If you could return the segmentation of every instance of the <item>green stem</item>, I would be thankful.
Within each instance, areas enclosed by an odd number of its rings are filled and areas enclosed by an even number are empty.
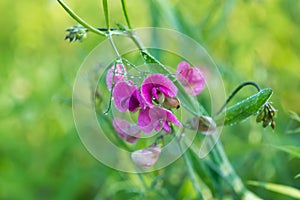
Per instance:
[[[197,198],[198,200],[202,200],[203,199],[202,195],[200,191],[201,191],[200,187],[196,180],[196,178],[193,167],[192,166],[190,159],[190,155],[189,157],[188,152],[184,152],[186,153],[183,153],[183,157],[186,164],[189,176],[196,193]]]
[[[217,164],[220,166],[220,172],[222,173],[222,177],[229,183],[234,191],[239,197],[240,199],[245,200],[256,200],[260,199],[260,198],[246,188],[243,183],[239,176],[236,173],[234,169],[228,159],[226,155],[222,145],[220,141],[215,141],[217,140],[216,136],[212,136],[212,142],[215,143],[215,149],[214,149],[220,162],[220,163]]]
[[[126,20],[127,25],[129,29],[132,29],[128,14],[127,10],[126,1],[127,0],[121,0],[123,12]]]
[[[142,184],[145,191],[147,191],[149,188],[144,179],[142,175],[143,174],[137,173],[137,175]]]
[[[117,62],[121,62],[122,64],[122,57],[117,49],[117,48],[114,42],[111,34],[108,34],[107,36],[113,49],[117,56]]]
[[[57,0],[58,2],[71,17],[84,27],[88,29],[90,31],[97,34],[102,36],[106,36],[106,33],[95,28],[86,22],[76,14],[75,13],[69,6],[62,1],[61,0]]]
[[[108,7],[107,0],[103,0],[102,3],[103,3],[103,7],[104,13],[106,24],[107,30],[110,30],[109,15],[108,11]]]
[[[227,99],[223,106],[220,108],[219,112],[216,113],[216,115],[220,114],[224,109],[226,106],[235,95],[244,87],[248,85],[250,85],[256,88],[259,93],[261,89],[260,88],[257,83],[250,81],[246,81],[248,82],[244,82],[237,87],[230,95]]]
[[[184,129],[183,129],[177,140],[180,150],[183,154],[183,158],[185,163],[186,164],[188,173],[193,186],[196,193],[196,196],[198,200],[202,200],[203,199],[200,186],[199,185],[197,181],[196,176],[194,172],[193,166],[192,165],[190,156],[188,155],[188,151],[184,152],[183,151],[182,147],[180,143],[180,142],[182,135],[181,135],[184,131]]]

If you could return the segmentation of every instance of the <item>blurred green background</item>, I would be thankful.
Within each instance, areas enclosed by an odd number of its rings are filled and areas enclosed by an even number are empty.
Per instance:
[[[86,56],[104,38],[90,34],[87,40],[81,43],[69,43],[64,40],[66,28],[76,24],[54,0],[40,1],[15,1],[1,0],[0,5],[1,20],[0,43],[0,72],[1,76],[0,83],[1,90],[0,109],[0,199],[117,199],[118,195],[124,198],[134,197],[135,189],[140,187],[139,179],[135,175],[118,172],[103,165],[92,157],[84,147],[77,135],[72,116],[71,103],[72,85],[78,69]],[[255,123],[255,118],[233,127],[226,127],[221,137],[230,160],[244,182],[251,180],[278,183],[300,188],[300,178],[294,178],[300,171],[300,159],[278,150],[273,146],[291,145],[300,147],[300,122],[292,118],[289,111],[300,113],[300,11],[300,0],[217,0],[211,1],[191,0],[187,1],[171,0],[127,0],[129,14],[133,27],[147,27],[156,26],[174,29],[189,35],[204,46],[220,68],[228,95],[239,83],[248,80],[254,80],[263,87],[271,87],[274,91],[272,101],[279,111],[276,130],[264,129]],[[180,178],[184,172],[184,165],[181,159],[161,172],[156,172],[145,175],[146,181],[150,181],[161,173],[165,174],[160,191],[148,195],[152,198],[169,194],[175,199],[190,198],[191,185]],[[100,1],[80,1],[70,0],[66,2],[81,16],[91,24],[100,27],[105,25]],[[111,23],[125,23],[120,2],[116,0],[109,0]],[[249,188],[265,199],[291,199],[256,187]]]

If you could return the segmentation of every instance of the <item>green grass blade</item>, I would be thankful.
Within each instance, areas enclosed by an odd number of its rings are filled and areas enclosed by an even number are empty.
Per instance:
[[[300,158],[300,148],[295,146],[291,146],[285,145],[287,146],[272,146],[279,150],[283,151],[289,154],[298,158]]]
[[[264,182],[250,181],[246,182],[250,185],[255,186],[257,186],[265,189],[271,191],[288,196],[296,199],[300,199],[300,190],[297,189],[289,186],[277,184]]]

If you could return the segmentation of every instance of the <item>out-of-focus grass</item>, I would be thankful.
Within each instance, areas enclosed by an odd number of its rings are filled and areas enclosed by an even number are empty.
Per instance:
[[[66,27],[76,24],[55,1],[20,1],[16,2],[4,0],[0,2],[1,19],[0,44],[0,86],[1,92],[0,97],[0,199],[30,199],[34,198],[53,199],[76,199],[108,196],[113,191],[106,191],[105,188],[129,179],[133,186],[141,184],[138,180],[126,174],[119,173],[100,164],[87,152],[77,136],[72,117],[70,102],[73,82],[78,68],[91,49],[104,39],[91,35],[82,43],[70,43],[63,41]],[[276,130],[264,129],[256,124],[253,119],[239,125],[225,128],[222,139],[230,159],[243,180],[254,180],[284,184],[300,188],[299,179],[293,179],[299,173],[300,165],[299,159],[289,158],[288,154],[281,152],[269,145],[300,145],[299,133],[286,134],[290,124],[296,125],[289,119],[288,110],[300,113],[299,101],[300,97],[300,41],[298,37],[300,33],[300,2],[293,0],[260,1],[256,0],[240,1],[201,1],[197,0],[183,1],[140,1],[128,0],[129,15],[134,27],[157,26],[172,28],[187,34],[203,44],[220,68],[228,94],[239,83],[246,80],[254,80],[264,87],[271,87],[275,91],[272,100],[279,111]],[[179,198],[189,194],[189,184],[181,181],[184,176],[182,169],[183,165],[180,160],[160,173],[165,173],[163,187],[157,194],[169,195]],[[67,1],[82,17],[94,25],[104,26],[104,20],[99,2],[85,1]],[[119,0],[109,1],[111,12],[112,22],[124,22]],[[250,188],[266,199],[275,199],[276,195],[257,188]],[[148,182],[156,176],[157,172],[146,176]],[[129,194],[119,193],[124,196]]]

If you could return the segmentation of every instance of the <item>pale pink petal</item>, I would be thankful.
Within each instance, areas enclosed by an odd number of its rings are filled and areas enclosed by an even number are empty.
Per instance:
[[[125,67],[120,64],[116,64],[116,68],[115,77],[114,74],[114,70],[115,66],[112,66],[108,71],[106,77],[106,83],[109,90],[111,90],[112,86],[113,76],[114,78],[114,84],[116,85],[119,81],[124,80],[124,71],[122,70],[126,70]]]
[[[114,118],[113,121],[113,126],[116,131],[121,138],[126,141],[132,143],[136,142],[140,137],[140,133],[139,135],[140,130],[138,126],[135,124],[131,124],[127,121],[120,118]]]
[[[194,130],[196,130],[201,133],[205,135],[210,135],[216,132],[217,130],[217,126],[215,122],[211,117],[207,116],[200,116],[198,117],[194,117],[186,121],[188,122],[185,123],[185,127]]]
[[[145,168],[148,168],[154,165],[157,161],[161,152],[161,148],[158,146],[154,147],[151,147],[139,150],[136,151],[131,154],[131,157],[133,161],[137,166]]]

